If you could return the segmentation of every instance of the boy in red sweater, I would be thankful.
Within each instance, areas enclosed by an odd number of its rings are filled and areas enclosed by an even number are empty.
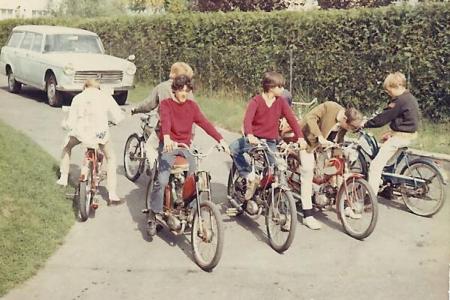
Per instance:
[[[209,135],[219,142],[226,152],[229,147],[222,136],[206,118],[201,111],[197,104],[193,101],[187,98],[188,94],[192,91],[192,86],[190,78],[185,75],[181,75],[174,78],[172,85],[172,90],[175,97],[162,100],[160,103],[160,121],[161,125],[160,134],[160,149],[158,177],[151,195],[151,206],[149,228],[149,235],[156,235],[156,222],[155,215],[163,213],[163,192],[165,187],[168,183],[171,169],[175,161],[177,155],[185,156],[189,163],[189,175],[195,171],[195,159],[187,149],[177,149],[177,143],[183,143],[190,146],[192,137],[192,125],[195,123],[200,127]]]
[[[244,137],[239,138],[230,145],[230,150],[237,169],[241,177],[246,178],[247,191],[244,199],[249,200],[253,195],[253,191],[251,187],[254,185],[252,181],[253,179],[248,176],[251,171],[251,167],[245,159],[244,154],[254,145],[258,144],[260,139],[265,139],[271,151],[277,151],[276,144],[279,137],[278,127],[280,119],[284,117],[294,132],[294,138],[298,140],[302,148],[306,148],[306,143],[295,116],[288,103],[282,96],[283,94],[285,81],[282,75],[276,72],[265,72],[262,82],[263,93],[257,95],[251,99],[247,107],[244,119]],[[271,163],[275,163],[273,159],[270,155]]]

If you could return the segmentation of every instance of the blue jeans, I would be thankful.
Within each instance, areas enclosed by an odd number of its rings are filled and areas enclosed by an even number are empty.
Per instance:
[[[152,212],[159,213],[163,211],[163,202],[164,190],[168,183],[172,166],[173,166],[177,155],[182,156],[186,158],[189,164],[189,174],[194,173],[196,168],[196,164],[194,156],[186,149],[177,149],[170,152],[162,152],[163,144],[160,144],[159,149],[159,159],[158,178],[154,184],[153,189],[151,196],[151,202],[150,204]]]
[[[245,177],[251,172],[251,166],[244,157],[244,153],[247,153],[253,146],[248,141],[247,137],[241,137],[230,144],[230,149],[232,157],[240,176]],[[266,140],[270,150],[276,153],[277,149],[276,144],[277,146],[276,140]],[[267,152],[268,157],[270,165],[275,165],[275,159],[271,153]]]

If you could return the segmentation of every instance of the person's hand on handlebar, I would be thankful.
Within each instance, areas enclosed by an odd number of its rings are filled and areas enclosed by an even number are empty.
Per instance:
[[[231,155],[230,149],[228,143],[225,143],[227,142],[223,139],[221,139],[219,143],[220,147],[224,150],[223,151],[229,155]]]
[[[329,141],[322,136],[319,136],[318,141],[320,145],[324,148],[330,147],[334,145],[334,143],[330,141]]]
[[[177,143],[171,140],[170,135],[164,135],[164,142],[163,151],[165,152],[169,152],[173,151],[176,146],[177,148]]]
[[[299,150],[304,150],[306,149],[308,145],[305,139],[303,138],[299,138],[297,142],[299,146]]]
[[[260,143],[259,139],[252,134],[248,134],[247,136],[249,143],[253,145],[257,145],[260,144]]]

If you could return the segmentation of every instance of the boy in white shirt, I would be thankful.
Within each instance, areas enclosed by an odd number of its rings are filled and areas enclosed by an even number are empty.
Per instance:
[[[72,148],[81,143],[92,146],[98,145],[100,149],[104,154],[107,161],[107,183],[109,198],[112,201],[121,201],[116,192],[117,179],[116,168],[116,159],[112,149],[112,144],[110,140],[110,135],[108,123],[109,120],[116,124],[122,121],[124,116],[122,111],[112,96],[101,90],[99,83],[95,80],[86,80],[83,92],[74,97],[72,103],[66,125],[69,131],[66,140],[65,145],[62,151],[62,157],[60,165],[60,171],[61,175],[57,183],[66,187],[70,165],[70,157]]]

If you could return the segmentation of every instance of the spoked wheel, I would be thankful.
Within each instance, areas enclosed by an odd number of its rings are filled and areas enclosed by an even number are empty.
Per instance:
[[[338,215],[346,232],[351,236],[357,239],[363,239],[369,236],[373,231],[377,222],[378,212],[378,204],[375,196],[367,181],[361,178],[351,178],[347,180],[346,188],[343,183],[337,195]]]
[[[430,163],[426,161],[419,161],[415,162],[412,162],[410,166],[404,168],[401,174],[412,178],[405,183],[401,188],[401,192],[403,200],[408,209],[415,214],[422,216],[431,216],[437,213],[442,208],[445,198],[445,189],[443,177],[438,169]]]
[[[137,134],[133,134],[128,137],[125,145],[124,152],[124,164],[125,174],[128,179],[134,182],[139,178],[142,169],[145,162],[145,155],[142,151],[141,143],[140,139]]]
[[[221,216],[216,206],[211,201],[205,201],[200,205],[201,227],[200,224],[199,212],[197,210],[194,214],[191,236],[192,249],[195,261],[200,267],[202,269],[206,271],[211,271],[218,263],[222,255],[224,234]]]
[[[18,93],[21,91],[22,85],[20,82],[16,81],[15,76],[15,75],[11,69],[8,73],[8,91],[12,93]]]
[[[79,189],[78,206],[80,214],[80,220],[84,222],[88,219],[91,211],[91,206],[93,199],[92,187],[93,181],[93,169],[92,162],[89,162],[88,169],[87,178],[79,183]]]
[[[282,253],[288,249],[292,243],[296,232],[297,212],[294,199],[290,191],[288,191],[277,189],[274,193],[274,199],[271,199],[266,215],[266,224],[269,242],[272,248],[277,252]]]

